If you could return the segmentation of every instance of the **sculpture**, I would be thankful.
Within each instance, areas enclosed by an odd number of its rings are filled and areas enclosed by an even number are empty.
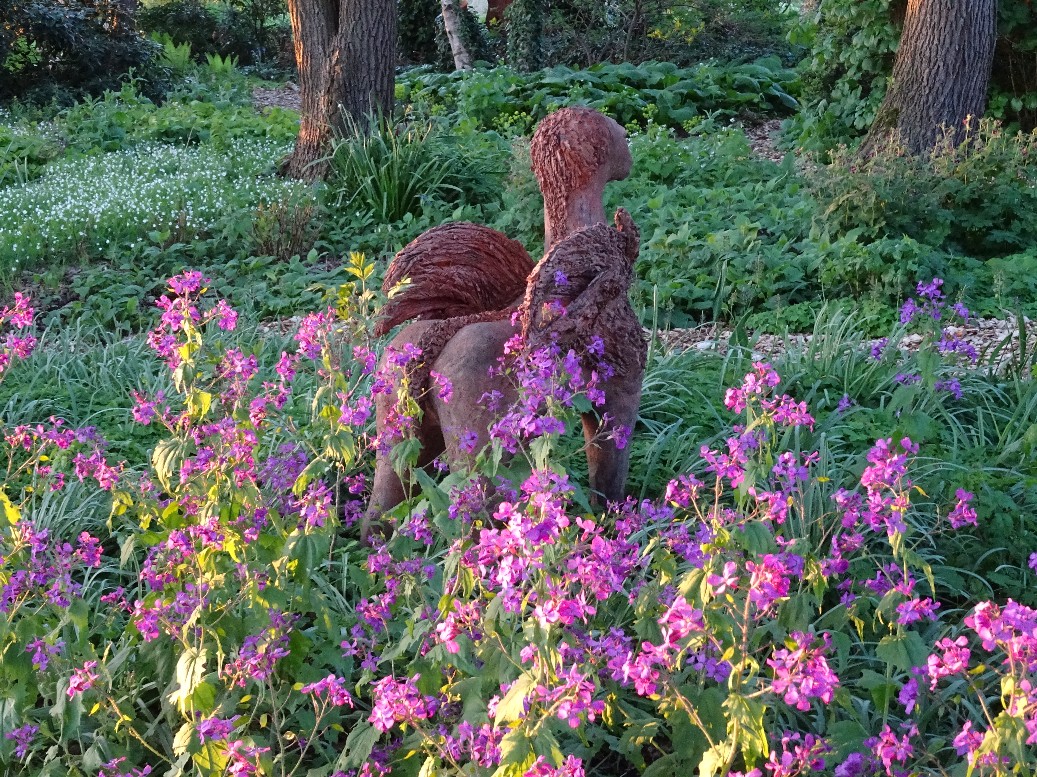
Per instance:
[[[520,332],[527,350],[554,343],[585,355],[596,337],[604,342],[604,359],[614,370],[603,385],[604,405],[599,409],[617,426],[632,427],[637,418],[646,350],[641,328],[627,298],[640,242],[635,224],[622,208],[615,215],[615,227],[607,226],[602,199],[605,183],[627,177],[632,163],[623,129],[615,121],[587,108],[567,108],[554,113],[539,124],[531,144],[532,166],[545,198],[545,256],[519,284],[517,279],[529,256],[501,233],[472,224],[445,225],[426,232],[401,251],[389,266],[385,289],[409,274],[412,284],[386,306],[377,332],[414,318],[389,344],[388,354],[417,346],[422,356],[407,368],[409,391],[423,406],[420,427],[412,431],[422,443],[418,466],[426,466],[441,453],[451,466],[468,465],[486,442],[496,414],[483,406],[483,396],[494,389],[503,393],[505,402],[514,399],[514,390],[491,375],[508,341]],[[629,463],[629,450],[615,439],[601,436],[598,415],[589,412],[582,417],[593,498],[621,499]],[[383,444],[377,458],[371,501],[361,530],[365,537],[383,513],[405,499],[404,485],[393,469]],[[380,392],[374,399],[380,437],[394,417],[396,397]],[[453,387],[449,401],[426,389],[431,370],[445,377]]]

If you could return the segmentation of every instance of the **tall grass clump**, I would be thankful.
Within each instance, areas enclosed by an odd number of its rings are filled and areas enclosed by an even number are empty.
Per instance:
[[[397,127],[373,120],[366,128],[350,121],[347,134],[334,140],[328,182],[330,199],[336,209],[370,212],[379,223],[390,223],[420,215],[424,207],[434,202],[479,204],[496,198],[506,169],[507,145],[492,136],[481,138],[468,130],[447,131],[436,122],[410,122]]]

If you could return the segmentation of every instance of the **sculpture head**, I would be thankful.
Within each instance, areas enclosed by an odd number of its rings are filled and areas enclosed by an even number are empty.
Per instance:
[[[632,161],[624,129],[614,120],[592,109],[583,107],[568,107],[559,110],[542,120],[534,133],[530,148],[533,171],[546,200],[562,198],[595,182],[602,190],[608,181],[625,179],[630,172]]]

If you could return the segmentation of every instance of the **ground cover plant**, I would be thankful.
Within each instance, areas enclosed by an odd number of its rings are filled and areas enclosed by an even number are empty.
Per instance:
[[[460,472],[439,482],[419,474],[411,500],[395,511],[399,529],[384,546],[361,548],[355,530],[373,445],[369,396],[381,383],[363,323],[372,303],[369,262],[356,255],[349,266],[356,280],[345,321],[329,310],[308,315],[290,345],[238,337],[239,316],[192,271],[172,279],[147,342],[154,365],[121,412],[151,431],[151,461],[111,461],[98,429],[51,422],[8,426],[3,572],[5,727],[3,758],[35,773],[338,773],[416,773],[422,769],[506,774],[665,773],[698,767],[706,773],[925,773],[968,768],[991,774],[1029,764],[1037,706],[1031,691],[1034,612],[1027,603],[972,596],[939,552],[943,536],[978,525],[977,497],[944,473],[926,474],[925,452],[909,437],[829,443],[857,400],[847,394],[821,412],[779,390],[781,377],[761,362],[727,392],[699,460],[648,498],[595,516],[568,472],[557,424],[573,418],[581,401],[558,353],[503,365],[520,385],[526,425],[500,424],[496,444],[520,451],[511,466],[489,454],[476,470],[499,481],[502,500],[488,500],[483,481]],[[7,380],[31,379],[31,315],[26,298],[7,310]],[[936,282],[920,289],[905,317],[951,312]],[[880,353],[868,366],[885,373],[907,367]],[[934,384],[926,388],[946,403],[956,391]],[[954,359],[924,381],[945,381]]]

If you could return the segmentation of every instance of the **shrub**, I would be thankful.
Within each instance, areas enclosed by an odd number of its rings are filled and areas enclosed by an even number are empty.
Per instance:
[[[59,156],[62,151],[61,144],[52,134],[48,135],[39,126],[31,129],[11,127],[0,124],[0,188],[15,183],[24,183],[37,177],[47,163]]]
[[[816,228],[838,236],[852,233],[863,242],[906,235],[926,245],[982,258],[1016,252],[1037,242],[1037,175],[1032,160],[1037,152],[1037,132],[1009,134],[998,123],[986,119],[970,130],[962,144],[955,146],[949,132],[927,157],[911,156],[893,139],[864,160],[844,148],[832,154],[832,165],[818,169],[814,181],[820,205]]]
[[[86,94],[98,94],[104,90],[117,87],[131,69],[142,70],[156,54],[157,47],[138,33],[120,3],[104,0],[18,0],[8,4],[0,39],[0,100],[17,97],[44,102],[61,95],[61,90],[67,90],[65,96],[77,97]]]
[[[444,74],[410,71],[398,80],[397,98],[433,113],[455,113],[472,119],[483,129],[510,127],[525,132],[550,112],[562,106],[580,104],[598,109],[625,125],[644,125],[650,121],[679,129],[683,123],[708,115],[718,116],[780,114],[796,108],[797,76],[771,57],[751,64],[727,66],[709,62],[684,69],[669,63],[601,64],[577,71],[561,66],[524,75],[505,68]]]
[[[626,0],[606,4],[587,0],[566,0],[552,3],[544,32],[549,63],[585,67],[604,61],[637,63],[658,60],[690,65],[712,58],[734,62],[743,62],[774,55],[792,65],[793,50],[786,41],[787,27],[791,18],[789,10],[776,4],[757,0],[735,3],[718,0],[696,0],[676,6],[667,2]]]
[[[128,84],[117,92],[107,92],[102,98],[85,100],[64,112],[59,125],[69,138],[72,148],[83,154],[129,149],[138,144],[158,142],[191,145],[204,143],[222,151],[238,140],[267,139],[276,142],[290,142],[298,133],[298,118],[294,112],[275,107],[259,116],[252,107],[246,82],[240,74],[232,74],[219,86],[196,79],[190,79],[169,95],[163,103],[157,104]]]
[[[283,0],[243,0],[239,2],[208,3],[201,0],[171,0],[141,7],[137,14],[137,23],[141,29],[153,35],[166,35],[179,44],[189,44],[194,57],[201,62],[207,54],[237,57],[242,64],[250,64],[261,61],[279,60],[284,32],[276,20],[287,11]]]
[[[436,0],[398,0],[397,5],[398,21],[398,44],[400,55],[405,61],[415,64],[428,64],[437,58],[436,21],[440,3]]]

